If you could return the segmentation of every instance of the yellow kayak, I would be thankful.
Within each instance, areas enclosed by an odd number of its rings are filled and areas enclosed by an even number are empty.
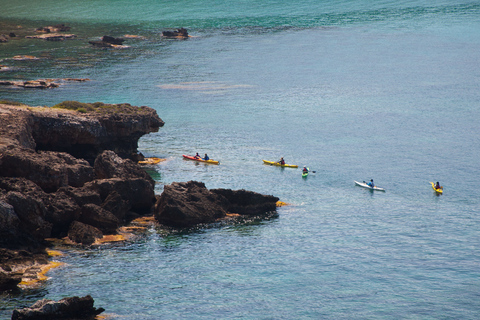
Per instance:
[[[298,165],[283,164],[283,165],[278,162],[263,160],[264,164],[272,165],[276,166],[287,167],[294,168],[298,168]]]
[[[153,165],[151,164],[156,164],[162,161],[164,161],[167,159],[163,159],[155,157],[151,157],[149,158],[144,158],[146,159],[142,161],[138,161],[139,164],[148,164]]]
[[[435,184],[434,182],[430,182],[434,191],[440,194],[444,193],[443,192],[443,187],[437,188],[435,188]]]

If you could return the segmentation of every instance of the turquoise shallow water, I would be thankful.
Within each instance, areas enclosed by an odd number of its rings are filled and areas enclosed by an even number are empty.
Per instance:
[[[379,1],[304,2],[295,6],[285,1],[218,3],[175,3],[115,1],[75,2],[60,4],[54,14],[35,2],[3,3],[2,22],[29,27],[61,22],[71,25],[78,38],[64,43],[16,40],[0,47],[1,64],[13,66],[14,70],[0,73],[0,79],[52,77],[89,77],[91,82],[67,85],[54,90],[31,91],[0,88],[0,97],[36,105],[53,105],[64,100],[122,102],[153,107],[167,124],[158,132],[141,138],[138,149],[147,155],[165,157],[168,161],[149,170],[157,182],[156,192],[161,193],[163,185],[176,181],[200,180],[210,188],[246,189],[277,196],[293,205],[279,208],[276,217],[180,231],[151,228],[143,237],[127,243],[94,249],[76,250],[59,259],[68,265],[50,272],[51,279],[41,288],[18,296],[2,296],[0,316],[8,320],[13,308],[28,305],[40,298],[58,299],[65,296],[92,294],[98,306],[121,319],[236,319],[476,319],[480,316],[479,289],[479,168],[480,70],[480,4],[472,2]],[[138,34],[146,38],[126,41],[130,48],[115,50],[92,49],[86,42],[104,35]],[[290,163],[308,166],[317,172],[302,180],[299,169],[281,169],[263,165],[261,159],[275,160],[282,156]],[[171,41],[160,38],[162,29],[185,26],[193,37],[185,41]],[[200,165],[182,160],[181,155],[199,151],[221,161],[219,166]],[[353,180],[373,179],[388,191],[375,193],[354,186]],[[16,62],[7,58],[26,53],[42,57],[39,61]],[[429,181],[440,181],[445,189],[443,196],[434,196]]]

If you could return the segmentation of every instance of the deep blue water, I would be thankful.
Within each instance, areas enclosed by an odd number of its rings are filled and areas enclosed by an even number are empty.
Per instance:
[[[150,105],[167,124],[158,132],[141,138],[139,148],[145,155],[163,157],[169,160],[149,170],[157,182],[156,192],[173,181],[200,180],[210,188],[246,189],[277,196],[292,206],[278,208],[278,216],[188,230],[167,230],[156,226],[134,241],[102,248],[68,251],[61,259],[67,266],[49,272],[50,279],[41,289],[26,291],[24,295],[3,297],[0,317],[8,319],[13,308],[29,305],[38,299],[91,294],[96,304],[117,319],[476,319],[480,317],[480,272],[479,171],[480,69],[480,3],[464,1],[308,1],[297,4],[285,1],[181,2],[85,1],[24,1],[20,3],[1,1],[1,23],[33,28],[52,23],[67,23],[79,38],[59,43],[20,39],[0,45],[0,64],[12,66],[13,71],[0,72],[0,79],[86,77],[92,81],[38,91],[0,88],[0,98],[50,106],[65,100]],[[108,50],[90,47],[88,41],[105,35],[137,34],[145,39],[127,39],[128,49]],[[317,172],[302,180],[300,169],[282,169],[262,165],[262,159],[276,160],[283,156],[289,164],[306,165]],[[162,29],[185,27],[193,37],[185,41],[164,40],[160,36]],[[182,159],[181,155],[197,152],[222,161],[219,166],[199,165]],[[354,186],[354,181],[372,179],[387,192],[375,193]],[[17,54],[31,54],[41,57],[39,61],[21,62],[8,59]],[[436,197],[428,181],[441,181],[445,194]]]

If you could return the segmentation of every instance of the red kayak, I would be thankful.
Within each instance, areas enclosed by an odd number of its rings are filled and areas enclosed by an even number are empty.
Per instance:
[[[212,159],[206,160],[205,160],[201,158],[196,158],[195,156],[183,155],[183,158],[186,159],[201,162],[211,164],[219,164],[219,161],[211,160]]]

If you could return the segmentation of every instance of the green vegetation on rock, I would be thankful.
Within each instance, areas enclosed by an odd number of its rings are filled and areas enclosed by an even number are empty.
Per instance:
[[[145,107],[140,107],[132,106],[128,103],[118,104],[106,104],[101,102],[89,103],[84,103],[76,101],[64,101],[51,107],[54,108],[72,110],[82,113],[112,113],[125,113],[129,114],[144,113]]]

